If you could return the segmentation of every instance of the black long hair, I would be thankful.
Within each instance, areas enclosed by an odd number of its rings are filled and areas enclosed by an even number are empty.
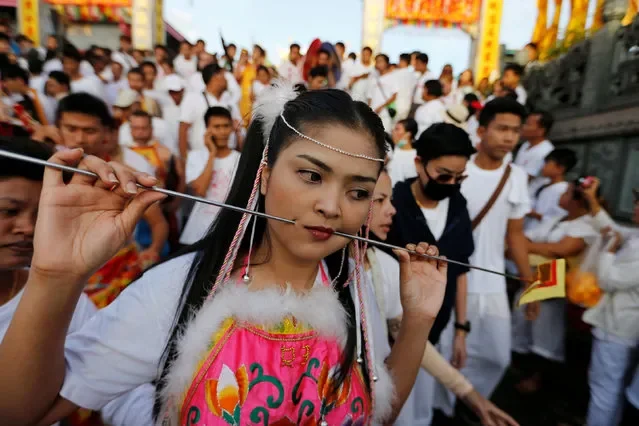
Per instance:
[[[178,337],[192,315],[201,308],[217,276],[243,214],[222,208],[205,237],[181,253],[196,252],[195,259],[187,275],[176,314],[172,331],[162,358],[164,364],[157,385],[155,416],[159,413],[161,389],[165,386],[166,375],[177,355]],[[368,133],[376,147],[381,159],[385,156],[384,128],[380,119],[366,104],[352,100],[348,94],[338,89],[302,92],[297,98],[286,103],[283,114],[290,125],[303,132],[311,126],[333,124]],[[262,131],[262,121],[254,120],[250,125],[235,177],[226,200],[229,205],[246,206],[261,162],[266,138]],[[339,250],[325,258],[330,277],[337,277],[335,287],[341,304],[351,319],[356,312],[348,288],[344,287],[348,274],[344,273],[338,276],[341,267],[348,271],[348,258],[342,263]],[[280,152],[288,146],[297,136],[278,116],[269,135],[268,166],[273,167]],[[355,321],[349,321],[347,342],[335,384],[336,390],[349,374],[355,356],[356,334]],[[254,245],[258,246],[264,241],[268,242],[266,222],[260,219],[255,224]],[[250,233],[246,233],[240,244],[240,255],[248,251]],[[264,212],[264,200],[261,196],[257,210]]]

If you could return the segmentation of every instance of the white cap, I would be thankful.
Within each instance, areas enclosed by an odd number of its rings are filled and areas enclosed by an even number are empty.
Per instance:
[[[185,86],[183,79],[179,76],[175,74],[172,74],[165,77],[163,81],[164,86],[167,91],[173,91],[175,92],[184,90]]]
[[[113,106],[121,108],[127,108],[129,107],[139,100],[139,93],[129,88],[125,88],[120,91]]]

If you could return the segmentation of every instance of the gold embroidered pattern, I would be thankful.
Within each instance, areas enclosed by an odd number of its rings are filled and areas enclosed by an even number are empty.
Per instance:
[[[304,345],[302,348],[302,360],[301,365],[303,366],[307,364],[310,354],[310,349],[311,351],[310,345]]]
[[[291,346],[289,347],[284,346],[286,345],[281,345],[281,364],[284,368],[284,366],[288,367],[292,367],[295,360],[295,348]]]

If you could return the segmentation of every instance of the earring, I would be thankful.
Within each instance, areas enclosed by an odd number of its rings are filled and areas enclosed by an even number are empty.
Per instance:
[[[251,234],[249,242],[249,248],[247,257],[247,261],[244,274],[243,273],[242,279],[244,283],[250,283],[251,279],[249,272],[252,252],[254,240],[257,217],[253,216],[249,219],[253,221],[252,225]]]

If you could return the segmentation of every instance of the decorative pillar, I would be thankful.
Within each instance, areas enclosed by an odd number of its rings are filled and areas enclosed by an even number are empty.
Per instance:
[[[547,30],[539,48],[540,54],[540,60],[546,60],[548,57],[551,50],[555,47],[557,40],[559,24],[561,15],[561,11],[563,0],[555,0],[555,6],[553,15],[553,19],[551,25]]]
[[[40,23],[39,10],[39,0],[19,0],[17,4],[19,34],[20,33],[24,34],[31,39],[36,46],[40,45],[40,28],[39,21]]]
[[[490,78],[491,73],[499,72],[500,62],[500,45],[499,41],[501,21],[503,4],[503,0],[484,0],[482,4],[481,21],[479,34],[480,36],[477,48],[475,71],[475,77],[476,81],[481,81],[484,77]]]
[[[374,53],[378,53],[381,45],[382,34],[384,30],[385,4],[385,0],[364,0],[363,4],[362,47],[367,46],[371,48]]]
[[[166,33],[163,16],[163,0],[155,0],[155,33],[155,40],[156,44],[164,45],[166,42]]]
[[[131,31],[133,45],[135,49],[146,50],[152,50],[156,41],[155,34],[157,30],[156,23],[156,14],[154,10],[156,4],[156,0],[133,0],[132,5],[132,26]]]

